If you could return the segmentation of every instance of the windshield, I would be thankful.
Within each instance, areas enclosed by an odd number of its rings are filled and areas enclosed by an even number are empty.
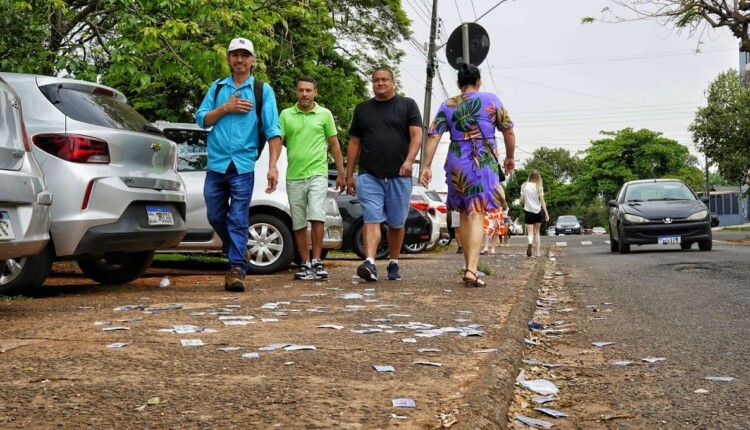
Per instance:
[[[683,183],[678,181],[669,181],[667,182],[654,182],[635,184],[629,185],[625,196],[625,202],[665,201],[674,200],[695,200],[696,198],[692,191]]]

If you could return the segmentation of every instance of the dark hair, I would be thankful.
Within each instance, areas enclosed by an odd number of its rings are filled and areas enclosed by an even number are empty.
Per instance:
[[[394,75],[392,70],[390,68],[386,67],[382,66],[384,67],[379,67],[373,71],[372,75],[379,71],[385,71],[389,73],[391,79],[394,79]]]
[[[460,63],[457,75],[458,77],[458,85],[462,88],[468,85],[475,85],[481,79],[481,75],[478,67],[472,64],[466,63]]]
[[[295,88],[299,83],[300,82],[305,82],[312,83],[315,89],[317,86],[317,84],[314,78],[309,76],[303,76],[298,78],[295,84]]]

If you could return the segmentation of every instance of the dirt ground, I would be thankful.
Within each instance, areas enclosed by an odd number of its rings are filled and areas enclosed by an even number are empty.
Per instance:
[[[506,247],[501,255],[481,257],[489,269],[487,289],[465,289],[460,281],[463,260],[454,248],[401,258],[403,281],[357,282],[353,277],[359,260],[333,257],[326,262],[332,279],[326,282],[292,281],[292,272],[249,278],[247,292],[228,294],[221,288],[224,266],[195,263],[153,268],[144,277],[126,286],[102,287],[82,277],[74,265],[58,262],[48,283],[50,295],[41,298],[0,301],[0,428],[21,428],[205,428],[364,429],[503,428],[530,310],[535,298],[528,288],[545,264],[546,259],[527,258],[521,245]],[[412,399],[416,407],[395,407],[397,399]],[[165,274],[172,284],[164,289],[157,286]],[[394,372],[378,372],[373,366],[393,366]],[[185,325],[198,326],[198,333],[174,333],[188,329]],[[199,340],[204,346],[182,346],[184,341]],[[384,275],[386,262],[378,262],[378,268]],[[121,348],[107,347],[117,343],[128,344]],[[240,348],[222,352],[223,346]],[[275,343],[287,346],[270,350]],[[257,358],[242,357],[257,352]]]

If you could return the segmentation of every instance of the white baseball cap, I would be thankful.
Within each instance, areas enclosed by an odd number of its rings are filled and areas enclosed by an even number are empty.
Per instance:
[[[247,50],[250,54],[254,56],[254,47],[251,41],[245,38],[235,38],[231,40],[231,41],[227,50],[228,54],[236,50]]]

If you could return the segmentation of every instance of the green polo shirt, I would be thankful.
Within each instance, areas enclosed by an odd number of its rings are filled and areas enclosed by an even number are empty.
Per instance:
[[[309,112],[305,113],[298,108],[297,104],[282,111],[279,117],[281,133],[286,143],[288,165],[286,175],[288,180],[306,179],[315,176],[321,176],[328,177],[328,138],[337,134],[333,116],[329,110],[315,103],[314,108]]]

